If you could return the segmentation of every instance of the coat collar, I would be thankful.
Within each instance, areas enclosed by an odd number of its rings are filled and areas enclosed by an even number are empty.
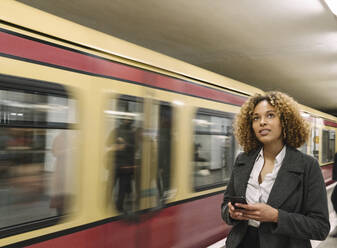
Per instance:
[[[302,177],[301,176],[304,171],[304,165],[301,159],[300,153],[297,149],[287,146],[286,154],[281,167],[279,171],[272,189],[269,196],[267,203],[272,206],[276,208],[280,207],[281,205],[289,196],[296,188]],[[241,154],[238,158],[236,171],[234,171],[235,175],[235,183],[234,187],[237,195],[243,195],[244,197],[246,191],[248,180],[256,159],[259,153],[261,148],[249,152]]]
[[[260,149],[256,149],[247,153],[246,152],[239,155],[237,161],[237,168],[233,171],[235,179],[234,182],[234,186],[236,194],[236,195],[245,196],[247,186],[250,174],[254,165],[256,159],[259,153]]]

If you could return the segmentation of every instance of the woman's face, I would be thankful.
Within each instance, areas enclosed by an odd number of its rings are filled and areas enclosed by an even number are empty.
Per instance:
[[[279,142],[283,143],[282,134],[282,127],[279,116],[276,112],[275,108],[271,105],[265,99],[257,104],[253,112],[252,121],[252,126],[255,134],[258,140],[264,145],[268,144],[272,144],[275,142]]]

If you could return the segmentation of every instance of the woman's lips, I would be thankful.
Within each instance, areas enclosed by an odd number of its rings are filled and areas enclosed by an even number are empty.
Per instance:
[[[271,130],[267,129],[263,129],[259,131],[259,134],[263,136],[268,135],[269,134]]]

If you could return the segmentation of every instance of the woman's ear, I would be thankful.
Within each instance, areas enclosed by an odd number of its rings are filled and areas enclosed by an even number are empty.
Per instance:
[[[285,128],[282,128],[283,138],[285,141],[287,133],[286,132]]]

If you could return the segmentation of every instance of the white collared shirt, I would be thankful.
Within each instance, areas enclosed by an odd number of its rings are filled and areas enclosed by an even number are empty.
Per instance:
[[[261,203],[267,203],[270,193],[276,178],[279,170],[281,166],[286,153],[286,147],[285,145],[276,157],[274,167],[272,172],[265,175],[263,182],[259,185],[259,176],[264,164],[263,147],[258,155],[256,159],[248,181],[246,192],[246,199],[248,204]],[[260,221],[248,220],[248,225],[256,227],[260,225]]]

